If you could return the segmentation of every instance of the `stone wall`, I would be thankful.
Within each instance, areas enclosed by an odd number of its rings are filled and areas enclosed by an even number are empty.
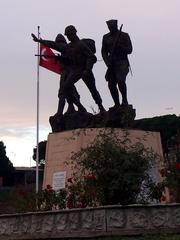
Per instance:
[[[70,238],[93,237],[97,236],[120,235],[129,235],[161,233],[180,233],[180,204],[171,204],[167,205],[142,205],[120,206],[111,206],[95,208],[66,210],[20,214],[6,215],[0,215],[0,240],[19,239],[37,239]]]

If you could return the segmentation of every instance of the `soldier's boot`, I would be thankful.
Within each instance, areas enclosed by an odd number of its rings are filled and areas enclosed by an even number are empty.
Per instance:
[[[99,109],[100,113],[102,113],[106,112],[105,108],[103,106],[101,102],[100,104],[98,104]]]
[[[71,103],[69,103],[68,108],[66,112],[67,114],[71,114],[76,112],[76,111],[73,104]]]
[[[74,99],[74,104],[78,107],[78,111],[82,113],[88,112],[87,111],[84,106],[79,102],[81,101],[75,98]]]
[[[61,99],[59,98],[58,106],[57,113],[56,112],[55,116],[62,116],[65,104],[65,101],[62,97]]]
[[[125,98],[122,100],[122,104],[120,105],[124,106],[127,106],[128,104],[127,98]]]

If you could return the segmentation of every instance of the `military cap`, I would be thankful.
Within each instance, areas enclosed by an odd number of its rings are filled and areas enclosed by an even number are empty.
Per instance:
[[[72,25],[70,25],[65,28],[65,33],[63,34],[67,35],[69,34],[76,33],[77,32],[76,28]]]
[[[117,23],[118,21],[114,19],[113,19],[106,21],[106,22],[108,26],[113,25],[117,25]]]

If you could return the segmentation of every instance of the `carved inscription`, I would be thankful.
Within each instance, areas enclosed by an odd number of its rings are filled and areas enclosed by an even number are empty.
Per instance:
[[[105,210],[98,210],[94,211],[94,220],[95,230],[105,230]]]
[[[93,226],[93,211],[84,211],[83,213],[82,211],[81,218],[81,227],[84,229],[92,230]]]
[[[0,218],[0,234],[3,235],[7,235],[9,232],[9,228],[8,219],[6,218]]]
[[[58,232],[65,231],[67,227],[68,214],[66,213],[62,214],[57,214],[55,219],[56,231]]]
[[[143,228],[147,227],[148,224],[148,220],[146,216],[146,214],[142,209],[140,210],[133,210],[131,215],[130,216],[130,220],[132,227],[137,228]]]
[[[68,226],[70,230],[70,231],[74,231],[79,229],[79,212],[72,212],[70,213],[69,214],[68,222]]]
[[[180,209],[178,208],[179,209],[175,209],[168,214],[171,214],[173,221],[173,226],[178,226],[179,228],[180,224]]]
[[[151,214],[151,219],[150,217],[152,225],[157,228],[159,227],[163,227],[166,226],[166,225],[168,218],[166,209],[152,209]]]
[[[42,232],[42,227],[43,219],[43,215],[41,216],[37,215],[33,215],[32,217],[31,230],[32,233],[38,233]]]
[[[108,228],[122,228],[124,227],[126,223],[126,219],[125,212],[121,209],[112,209],[114,210],[107,211],[107,222]]]
[[[47,215],[43,217],[43,224],[42,228],[44,233],[48,232],[52,232],[54,223],[54,216],[52,215]]]

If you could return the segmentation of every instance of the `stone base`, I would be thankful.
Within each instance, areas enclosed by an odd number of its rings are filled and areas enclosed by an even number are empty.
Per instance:
[[[46,150],[46,156],[44,173],[43,188],[45,188],[49,183],[52,187],[53,181],[53,174],[60,172],[66,172],[66,177],[71,176],[72,171],[70,165],[65,164],[65,162],[70,162],[71,157],[73,152],[78,152],[82,148],[86,147],[88,144],[93,143],[94,139],[100,132],[105,131],[106,134],[109,134],[112,129],[108,128],[90,128],[86,129],[78,129],[71,131],[66,131],[58,133],[53,133],[49,134],[48,139]],[[132,140],[130,144],[134,144],[141,141],[145,148],[150,148],[161,157],[163,163],[163,155],[160,136],[159,132],[150,132],[139,130],[131,130],[121,129],[115,128],[114,130],[117,135],[120,139],[126,138],[127,134],[129,139]],[[153,171],[153,175],[155,176],[157,182],[161,181],[159,171],[161,163],[159,161]]]
[[[59,116],[60,115],[55,115],[50,117],[49,120],[52,130],[52,132],[59,132],[67,130],[71,130],[81,128],[87,128],[108,127],[127,128],[131,127],[135,118],[135,109],[133,109],[132,105],[127,105],[129,106],[121,106],[117,108],[110,108],[109,111],[105,111],[105,112],[94,115],[92,114],[87,112],[83,113],[77,111],[71,114],[66,114]]]
[[[135,118],[136,114],[135,110],[132,105],[127,105],[129,106],[121,106],[118,108],[113,108],[115,107],[110,108],[108,112],[108,116],[106,124],[106,127],[110,127],[125,128],[131,127]]]
[[[50,124],[52,129],[52,132],[60,132],[62,131],[76,129],[81,128],[85,128],[91,124],[93,117],[93,115],[87,112],[86,113],[82,113],[77,111],[71,114],[65,114],[61,116],[57,115],[51,116],[49,119]]]

